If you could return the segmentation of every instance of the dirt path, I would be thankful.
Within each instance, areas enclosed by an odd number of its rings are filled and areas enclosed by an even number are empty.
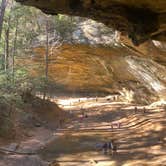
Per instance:
[[[145,113],[143,113],[143,108],[140,108],[136,114],[133,110],[134,107],[128,104],[120,103],[107,103],[103,104],[97,103],[97,107],[90,102],[82,103],[84,106],[84,110],[77,109],[71,110],[77,115],[77,119],[73,120],[66,128],[59,131],[60,136],[54,141],[50,143],[41,151],[41,155],[44,160],[51,160],[55,159],[63,166],[89,166],[94,165],[98,166],[129,165],[150,165],[154,166],[159,165],[166,165],[166,122],[165,118],[166,116],[166,112],[162,109],[156,108],[150,109]],[[115,156],[111,156],[110,154],[104,155],[102,151],[96,151],[96,144],[100,144],[111,139],[117,140],[118,148],[118,154]],[[83,119],[79,118],[82,111],[88,115],[88,118]],[[120,121],[121,126],[118,129],[117,125]],[[112,130],[111,124],[114,125]],[[93,106],[89,107],[89,105],[93,105]],[[77,107],[80,108],[80,105]]]
[[[133,110],[134,106],[130,104],[117,102],[111,103],[102,100],[98,101],[92,100],[87,100],[79,103],[75,103],[66,109],[74,115],[70,122],[69,122],[62,128],[55,130],[43,127],[36,127],[30,134],[28,132],[29,138],[19,143],[13,143],[8,146],[3,147],[20,153],[34,153],[34,155],[14,154],[0,154],[0,166],[47,166],[55,159],[62,166],[116,166],[122,166],[120,165],[129,166],[141,166],[143,165],[162,166],[166,165],[166,112],[164,108],[156,107],[151,108],[149,107],[147,112],[143,114],[143,110],[142,106],[136,114]],[[96,144],[101,144],[114,138],[118,146],[118,151],[117,155],[113,156],[110,154],[105,155],[101,150],[99,152],[96,148]],[[82,112],[88,116],[88,118],[81,119]],[[120,123],[120,128],[116,125]],[[53,163],[51,166],[55,166]]]

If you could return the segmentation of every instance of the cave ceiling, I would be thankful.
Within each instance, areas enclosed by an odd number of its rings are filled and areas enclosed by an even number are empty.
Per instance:
[[[53,15],[60,14],[65,14],[69,15],[85,17],[93,19],[103,23],[109,27],[110,27],[121,32],[121,34],[129,37],[133,43],[136,46],[150,39],[161,41],[166,41],[166,1],[164,0],[105,0],[60,0],[62,1],[56,0],[15,0],[22,4],[35,7],[41,9],[44,13]]]

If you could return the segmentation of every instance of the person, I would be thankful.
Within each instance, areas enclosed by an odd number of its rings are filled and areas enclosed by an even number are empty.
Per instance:
[[[138,110],[136,106],[134,110],[135,112],[136,114]]]
[[[118,121],[117,126],[120,130],[121,126],[121,123],[119,122]]]
[[[102,146],[104,146],[100,143],[96,143],[95,148],[98,152],[99,151],[102,150]]]
[[[113,139],[110,143],[111,148],[112,152],[112,156],[114,156],[117,152],[117,146],[114,140]]]
[[[63,126],[64,120],[65,119],[60,119],[59,122],[59,127],[61,128]]]
[[[112,122],[111,124],[111,128],[113,132],[113,130],[114,126]]]
[[[112,150],[112,141],[111,139],[109,143],[108,141],[108,149],[110,153]]]
[[[80,115],[80,122],[82,122],[84,120],[84,116],[82,115]]]
[[[83,116],[86,118],[88,118],[88,115],[86,114]]]
[[[104,154],[107,154],[108,146],[107,142],[105,142],[102,147]]]
[[[143,112],[146,113],[146,109],[147,108],[143,107]]]

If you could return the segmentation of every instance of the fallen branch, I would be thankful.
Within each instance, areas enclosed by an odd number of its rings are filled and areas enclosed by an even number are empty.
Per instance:
[[[35,155],[38,153],[32,152],[22,152],[14,151],[6,149],[0,148],[0,153],[8,154],[12,154],[25,155]]]

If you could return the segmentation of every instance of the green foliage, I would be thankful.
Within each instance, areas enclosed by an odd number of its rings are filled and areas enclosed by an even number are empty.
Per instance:
[[[69,37],[73,36],[70,34],[75,30],[76,26],[76,23],[73,17],[71,17],[63,15],[57,15],[59,16],[55,17],[55,28],[57,32],[58,32],[62,39]]]
[[[0,136],[9,135],[9,133],[12,133],[13,121],[11,117],[4,118],[1,113],[5,113],[10,112],[11,107],[14,103],[15,108],[19,108],[24,106],[24,98],[27,94],[31,94],[34,91],[39,91],[45,93],[46,91],[52,84],[51,80],[42,75],[39,77],[33,78],[29,75],[29,71],[33,69],[39,70],[40,66],[33,66],[27,67],[20,64],[24,59],[28,59],[27,52],[33,49],[31,47],[35,47],[36,41],[40,44],[39,45],[45,44],[46,36],[46,23],[48,20],[49,27],[48,34],[49,32],[49,37],[56,41],[57,36],[58,38],[60,35],[63,40],[66,36],[70,38],[71,34],[75,27],[75,23],[71,17],[61,15],[55,16],[47,16],[40,11],[29,7],[21,6],[14,1],[7,1],[9,2],[5,12],[4,20],[3,25],[2,37],[0,41]],[[40,36],[44,36],[44,43],[41,43]],[[7,42],[9,46],[7,50]],[[7,38],[7,31],[9,35]],[[59,86],[59,88],[65,88],[60,86]],[[6,53],[9,52],[9,54]]]
[[[34,90],[37,91],[44,92],[45,90],[46,89],[47,89],[50,83],[49,79],[48,81],[47,78],[45,76],[42,76],[34,78],[31,80],[31,82],[34,86]]]
[[[63,39],[68,37],[70,39],[72,35],[71,34],[74,30],[76,26],[76,20],[71,17],[62,15],[54,16],[47,16],[40,11],[30,7],[26,7],[20,5],[14,1],[10,1],[7,7],[5,14],[3,26],[2,38],[0,42],[0,90],[11,92],[16,92],[19,88],[24,82],[31,82],[34,86],[36,90],[44,91],[47,87],[51,85],[51,81],[42,76],[38,78],[31,78],[28,73],[30,68],[26,67],[16,64],[14,64],[18,67],[12,66],[12,59],[14,55],[14,61],[23,58],[21,57],[27,58],[27,50],[32,50],[31,48],[36,46],[34,44],[36,40],[41,44],[39,37],[43,35],[43,39],[46,40],[46,23],[48,20],[49,28],[49,32],[50,36],[55,38],[59,36]],[[5,59],[6,51],[6,32],[9,28],[9,55],[8,59]],[[6,63],[10,64],[5,68]],[[33,65],[32,68],[36,68]],[[13,69],[14,67],[14,74],[12,69]]]
[[[15,71],[15,81],[16,83],[23,82],[27,80],[28,80],[28,75],[29,77],[28,73],[28,70],[25,68],[17,68]]]
[[[9,97],[11,96],[7,96],[3,95],[4,96],[0,96],[0,135],[1,137],[5,137],[9,138],[13,136],[12,133],[13,133],[13,129],[14,125],[12,120],[12,116],[11,112],[13,111],[12,108],[12,104],[10,103],[14,102],[11,100],[14,100]]]

